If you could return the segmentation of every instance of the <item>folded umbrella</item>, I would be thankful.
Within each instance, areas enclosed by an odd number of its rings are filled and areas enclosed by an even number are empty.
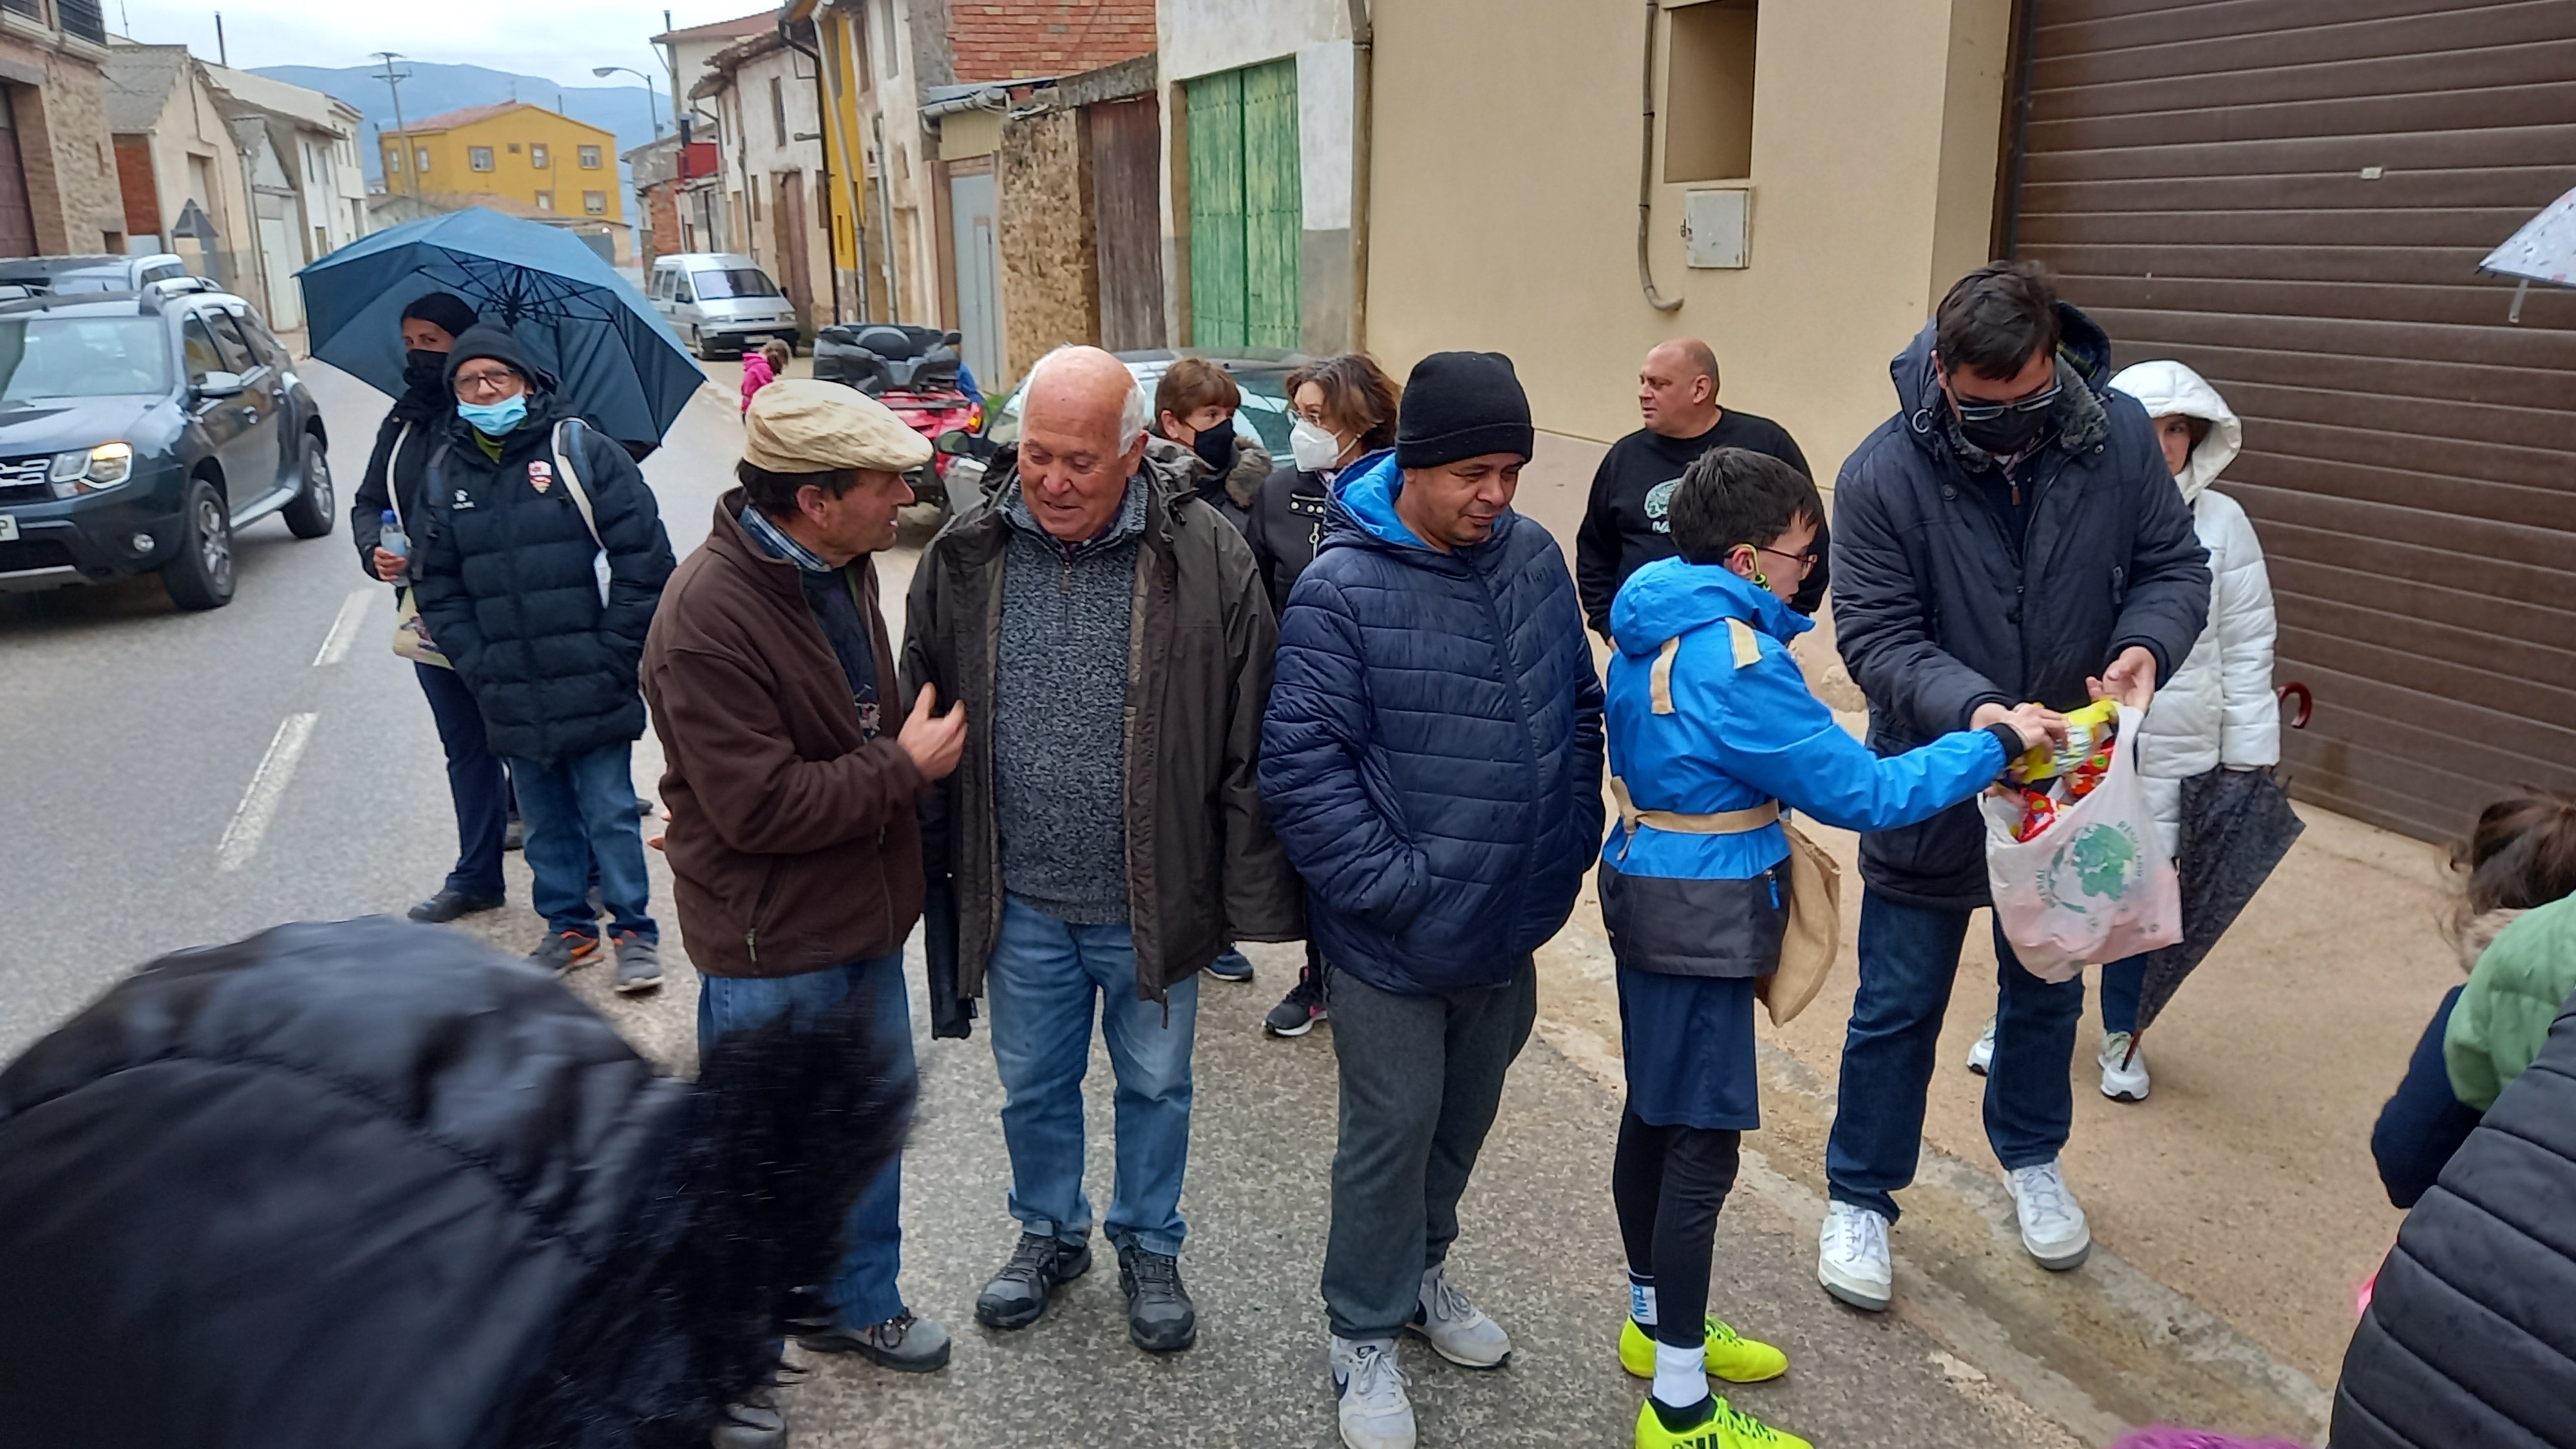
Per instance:
[[[2287,789],[2270,770],[2215,770],[2181,782],[2181,834],[2178,864],[2184,933],[2181,941],[2147,955],[2136,1028],[2142,1034],[2247,905],[2305,828],[2291,807]]]
[[[507,326],[527,348],[535,365],[553,374],[572,408],[614,439],[637,444],[657,444],[706,377],[671,329],[634,286],[574,235],[555,228],[476,207],[391,227],[338,250],[300,270],[313,355],[392,395],[403,391],[400,313],[415,298],[434,289],[453,293],[475,308],[485,321]]]

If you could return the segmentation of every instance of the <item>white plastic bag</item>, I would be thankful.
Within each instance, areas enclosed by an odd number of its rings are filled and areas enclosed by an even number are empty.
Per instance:
[[[2163,854],[2135,759],[2143,712],[2122,706],[2111,767],[2091,793],[2060,809],[2052,824],[2027,843],[2013,839],[2022,808],[2010,797],[1990,794],[1980,802],[1986,825],[1986,860],[1996,918],[2024,968],[2047,981],[2071,980],[2087,962],[2112,961],[2176,943],[2182,934],[2178,876],[2172,861]]]

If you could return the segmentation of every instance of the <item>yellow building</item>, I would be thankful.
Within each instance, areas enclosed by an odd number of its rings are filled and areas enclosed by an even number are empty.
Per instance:
[[[570,217],[590,217],[614,224],[621,233],[624,222],[614,134],[530,103],[509,102],[452,111],[409,124],[402,132],[381,138],[387,190],[429,196],[495,195]]]

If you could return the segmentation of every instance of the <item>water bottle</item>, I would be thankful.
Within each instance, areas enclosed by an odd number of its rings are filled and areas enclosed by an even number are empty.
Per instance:
[[[399,515],[395,510],[389,508],[383,511],[381,518],[382,529],[379,542],[379,548],[407,559],[410,548],[410,541],[400,522]]]

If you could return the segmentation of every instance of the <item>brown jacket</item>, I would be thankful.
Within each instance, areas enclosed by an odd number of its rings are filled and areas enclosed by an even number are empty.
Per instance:
[[[1149,461],[1146,529],[1136,568],[1123,729],[1129,922],[1137,961],[1137,995],[1151,1001],[1202,968],[1233,940],[1282,941],[1304,936],[1303,887],[1263,817],[1254,773],[1276,648],[1276,625],[1248,545],[1206,502],[1174,488],[1179,469]],[[1008,524],[998,505],[1019,488],[1015,469],[1000,475],[986,505],[941,531],[917,566],[908,602],[904,671],[906,696],[927,682],[967,709],[968,741],[958,769],[923,798],[929,874],[953,877],[958,915],[958,989],[978,997],[1004,909],[990,736]]]
[[[867,742],[841,666],[806,605],[796,567],[761,550],[735,518],[745,499],[739,488],[719,499],[709,540],[680,565],[664,593],[643,653],[643,688],[668,763],[660,791],[671,815],[666,842],[683,942],[698,971],[726,977],[787,977],[900,950],[921,915],[923,884],[916,802],[928,783],[890,732]],[[890,728],[905,715],[871,560],[861,559],[849,570],[873,640],[883,718]]]

